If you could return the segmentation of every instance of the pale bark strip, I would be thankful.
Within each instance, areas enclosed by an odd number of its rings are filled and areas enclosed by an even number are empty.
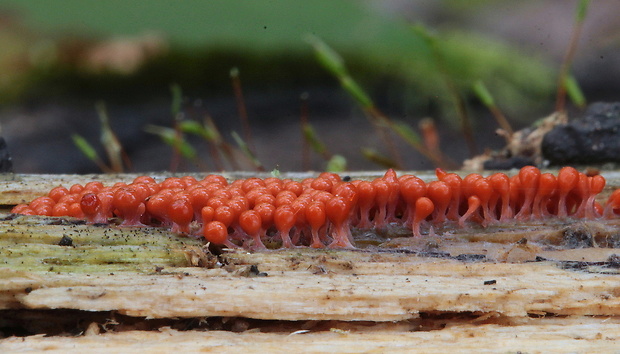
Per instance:
[[[540,353],[608,353],[617,352],[620,338],[620,326],[617,320],[595,318],[569,319],[560,321],[543,319],[532,320],[527,324],[512,326],[495,325],[455,324],[440,330],[430,331],[409,331],[371,326],[360,328],[316,332],[311,330],[305,333],[258,333],[250,331],[241,333],[217,331],[177,331],[165,328],[158,332],[134,331],[75,337],[51,337],[35,336],[23,338],[11,338],[0,340],[0,352],[43,351],[54,353],[113,352],[134,353],[207,352],[234,353],[379,353],[459,353],[463,352],[482,353],[515,352]]]
[[[299,320],[395,321],[415,318],[421,312],[494,312],[509,317],[523,317],[529,314],[594,315],[620,315],[620,280],[617,275],[593,274],[558,269],[553,263],[503,264],[482,263],[466,264],[451,260],[430,261],[413,256],[408,260],[402,259],[398,262],[360,262],[353,259],[350,269],[344,271],[319,260],[305,270],[293,271],[271,270],[268,263],[255,262],[260,270],[268,273],[267,277],[245,277],[221,269],[173,268],[173,274],[143,274],[128,272],[116,272],[112,274],[41,274],[39,280],[27,279],[18,276],[0,280],[0,288],[4,294],[10,293],[24,308],[41,309],[75,309],[91,311],[115,310],[123,314],[153,318],[176,317],[235,316],[262,319]],[[350,256],[346,251],[336,255],[344,259]],[[484,285],[484,280],[494,279],[496,284]],[[19,289],[16,284],[31,288],[29,292]],[[316,272],[320,267],[325,273]],[[271,259],[279,257],[275,253]]]

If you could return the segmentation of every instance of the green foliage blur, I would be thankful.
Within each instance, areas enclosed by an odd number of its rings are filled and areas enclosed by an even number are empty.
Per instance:
[[[90,94],[99,100],[113,91],[125,99],[159,93],[166,94],[171,83],[177,83],[186,91],[197,89],[230,92],[229,69],[235,65],[244,72],[244,85],[257,88],[273,85],[303,90],[304,86],[323,84],[335,85],[333,78],[316,62],[307,39],[309,35],[317,36],[343,56],[351,73],[374,97],[373,86],[380,90],[387,81],[396,87],[409,109],[428,105],[429,100],[437,101],[443,118],[457,119],[435,58],[438,52],[444,60],[443,67],[463,96],[474,97],[472,83],[481,79],[511,117],[519,119],[525,111],[548,101],[555,87],[554,71],[538,59],[482,34],[451,28],[430,28],[422,24],[412,24],[385,15],[367,3],[341,0],[320,0],[304,2],[277,0],[273,1],[127,0],[90,1],[76,0],[0,0],[0,8],[6,13],[0,31],[0,70],[4,73],[0,83],[0,101],[11,102],[27,97],[66,96]],[[162,52],[145,60],[131,71],[121,72],[109,68],[97,71],[82,62],[84,48],[91,48],[105,41],[126,38],[136,38],[150,33],[161,40]],[[466,5],[457,1],[444,1],[444,6],[459,9]],[[474,1],[468,7],[484,6],[485,1]],[[428,34],[435,39],[429,43]],[[71,58],[71,51],[79,53]]]

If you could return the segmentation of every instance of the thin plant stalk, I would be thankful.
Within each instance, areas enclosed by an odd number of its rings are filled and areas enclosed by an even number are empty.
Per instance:
[[[71,137],[73,141],[76,146],[87,158],[95,163],[102,172],[106,173],[110,173],[115,172],[111,168],[106,165],[99,156],[96,151],[85,138],[78,134],[73,134]]]
[[[390,135],[390,130],[387,128],[392,126],[391,121],[373,104],[372,106],[367,108],[366,111],[373,119],[376,131],[380,138],[384,143],[387,147],[394,161],[394,168],[401,169],[403,165],[402,158],[395,144]]]
[[[460,117],[462,130],[465,140],[468,146],[469,151],[471,156],[474,156],[478,154],[478,149],[475,140],[471,123],[468,112],[467,113],[466,105],[462,97],[458,92],[455,85],[450,80],[449,90],[454,98],[458,116]]]
[[[308,120],[308,105],[307,107],[308,94],[304,93],[301,97],[302,101],[300,119],[300,124],[302,139],[302,162],[304,170],[310,170],[310,151],[312,150],[326,161],[328,166],[343,166],[342,162],[331,163],[334,156],[327,148],[326,146],[320,139],[314,128]],[[346,160],[343,164],[346,165]]]
[[[314,47],[317,58],[321,64],[335,76],[338,78],[342,86],[360,105],[371,119],[370,119],[377,130],[379,136],[385,143],[391,153],[392,161],[388,162],[387,157],[383,156],[379,157],[375,151],[371,149],[367,149],[363,150],[365,157],[374,162],[385,166],[387,165],[401,169],[402,164],[400,156],[393,141],[390,136],[390,133],[395,133],[411,146],[434,163],[436,166],[449,168],[457,165],[439,152],[432,152],[425,147],[417,133],[406,124],[392,121],[381,111],[376,106],[372,100],[354,80],[348,73],[343,60],[336,52],[319,39],[312,36],[309,40]],[[464,108],[464,104],[461,99],[463,121],[469,122]]]
[[[181,109],[182,103],[183,98],[182,91],[179,85],[173,84],[171,87],[172,100],[171,107],[171,114],[173,119],[174,135],[174,141],[178,142],[183,140],[182,130],[181,129],[180,124],[182,120],[182,113]],[[174,142],[172,145],[173,152],[170,163],[170,172],[176,172],[179,166],[181,160],[179,144]]]
[[[434,121],[430,118],[425,118],[420,121],[418,125],[423,137],[424,143],[427,149],[434,154],[442,153],[440,151],[439,135]]]
[[[212,160],[215,169],[220,171],[224,170],[224,166],[221,158],[219,149],[214,137],[215,134],[207,127],[207,119],[206,117],[202,125],[196,121],[187,121],[183,123],[183,131],[188,133],[192,133],[201,137],[206,141],[208,150]]]
[[[589,0],[580,0],[576,8],[575,21],[570,41],[561,66],[558,79],[558,87],[556,97],[556,106],[555,108],[556,112],[564,112],[565,110],[567,89],[567,79],[569,73],[582,31],[584,21],[586,16],[589,3]]]
[[[195,161],[197,158],[197,154],[195,150],[190,143],[186,141],[182,135],[179,137],[175,128],[165,127],[154,125],[149,124],[143,129],[148,133],[155,134],[161,138],[163,142],[177,150],[179,153],[181,155],[189,160]]]
[[[220,155],[221,153],[225,158],[229,160],[230,164],[233,168],[237,168],[235,161],[232,157],[232,149],[226,144],[211,117],[207,115],[204,119],[202,124],[194,120],[185,120],[179,125],[184,133],[192,134],[198,136],[206,141],[211,156],[216,169],[220,170],[224,170],[224,165]]]
[[[430,33],[423,26],[419,25],[414,27],[414,29],[425,41],[429,47],[434,62],[440,75],[446,86],[448,92],[452,98],[454,103],[457,115],[459,117],[461,124],[461,129],[471,156],[477,155],[478,151],[473,132],[470,118],[466,108],[466,105],[457,87],[446,68],[445,59],[439,48],[439,43],[436,37]]]
[[[568,96],[575,105],[580,108],[585,108],[586,104],[586,99],[577,81],[571,74],[566,76],[565,83],[566,92]]]
[[[371,99],[350,75],[341,56],[337,53],[325,43],[317,37],[313,36],[307,38],[314,48],[315,53],[320,64],[337,78],[342,86],[358,103],[366,113],[368,118],[375,128],[379,137],[387,148],[394,162],[394,166],[401,168],[402,164],[402,160],[392,138],[390,138],[389,123],[389,119],[378,110]]]
[[[388,157],[381,154],[374,149],[370,148],[361,148],[361,152],[364,157],[365,158],[370,161],[385,168],[398,168],[394,165],[394,161]]]
[[[172,144],[173,153],[171,158],[170,165],[170,171],[174,173],[177,171],[181,160],[180,155],[180,149],[178,144]],[[176,118],[174,121],[174,141],[182,141],[183,137],[179,125],[179,123]]]
[[[250,125],[246,106],[244,97],[240,78],[239,69],[235,67],[231,69],[230,74],[233,88],[236,100],[237,106],[242,128],[244,140],[247,145],[247,147],[254,156],[256,151],[254,144]]]
[[[211,131],[214,135],[214,139],[213,142],[219,151],[221,151],[233,170],[239,170],[239,165],[234,155],[233,147],[224,140],[212,117],[208,116],[205,121],[205,127]]]
[[[305,136],[306,127],[308,126],[308,117],[309,113],[308,104],[308,98],[309,96],[307,92],[304,92],[300,97],[301,102],[300,115],[300,131],[302,139],[302,154],[301,158],[302,164],[302,170],[306,171],[310,170],[310,145]]]
[[[263,165],[249,148],[246,142],[239,136],[237,132],[233,131],[232,130],[231,134],[233,138],[236,142],[238,146],[241,151],[250,161],[254,166],[256,170],[264,173],[265,169]]]
[[[159,135],[163,141],[170,145],[173,150],[173,154],[171,158],[170,169],[171,172],[176,172],[182,161],[182,157],[194,163],[201,169],[206,169],[207,165],[199,157],[192,145],[185,139],[185,132],[197,133],[201,136],[201,132],[196,132],[196,125],[199,126],[198,130],[203,130],[198,123],[192,120],[185,120],[185,114],[181,111],[182,99],[182,94],[179,85],[171,86],[173,98],[171,111],[173,118],[173,128],[169,128],[153,126],[147,126],[147,132]]]
[[[104,103],[99,101],[96,105],[96,109],[100,120],[101,128],[101,133],[100,140],[107,154],[111,171],[118,173],[124,172],[123,161],[129,162],[127,156],[123,159],[124,151],[118,138],[110,126],[109,117]]]
[[[447,169],[454,169],[458,167],[458,165],[446,156],[438,149],[434,151],[430,149],[425,144],[428,139],[427,135],[422,138],[406,123],[397,121],[390,121],[390,129],[393,131],[412,147],[413,147],[424,156],[433,162],[435,166]],[[438,135],[437,140],[438,142]]]
[[[513,128],[497,105],[492,95],[483,82],[479,80],[475,82],[473,86],[473,90],[480,100],[491,113],[500,127],[505,133],[504,135],[507,140],[511,138],[514,132]]]
[[[224,170],[224,166],[217,146],[212,142],[208,141],[207,143],[209,152],[209,154],[212,158],[213,164],[216,170],[220,171]]]

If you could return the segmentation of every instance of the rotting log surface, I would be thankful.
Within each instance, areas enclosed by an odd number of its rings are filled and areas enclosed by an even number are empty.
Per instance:
[[[5,213],[0,226],[0,311],[28,315],[32,310],[50,314],[44,321],[53,321],[57,311],[70,310],[113,313],[138,319],[205,318],[239,318],[282,321],[278,329],[267,329],[260,324],[251,330],[238,333],[215,331],[180,331],[161,327],[157,332],[126,330],[96,322],[82,337],[33,336],[0,340],[0,351],[31,348],[81,351],[98,347],[116,351],[145,349],[163,351],[179,348],[248,351],[248,343],[255,343],[254,351],[279,351],[284,347],[318,351],[418,350],[429,352],[486,348],[495,351],[612,351],[620,334],[620,265],[613,246],[616,242],[618,221],[600,223],[566,222],[508,225],[502,228],[457,230],[438,237],[421,240],[397,238],[358,250],[316,250],[305,248],[254,253],[236,251],[213,255],[200,241],[174,235],[158,228],[120,229],[113,226],[93,226],[69,219],[16,216]],[[130,181],[134,176],[5,176],[0,193],[2,204],[9,205],[30,200],[59,184],[85,183],[91,180]],[[592,247],[566,249],[568,230],[589,234]],[[59,246],[62,236],[71,238],[70,245]],[[325,326],[307,325],[318,321]]]

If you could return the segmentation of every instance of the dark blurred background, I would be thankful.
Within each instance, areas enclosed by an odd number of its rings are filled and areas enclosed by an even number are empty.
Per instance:
[[[441,151],[458,164],[474,153],[502,147],[504,141],[494,133],[498,125],[473,92],[472,83],[482,81],[516,130],[553,112],[559,67],[570,42],[578,0],[494,1],[358,1],[324,0],[303,2],[283,1],[116,0],[100,1],[66,0],[0,0],[0,129],[13,159],[15,173],[100,173],[102,168],[85,156],[71,138],[77,134],[91,144],[105,164],[109,164],[104,146],[111,140],[100,141],[102,128],[95,105],[104,103],[111,126],[131,163],[124,171],[215,171],[223,169],[254,169],[256,164],[246,157],[230,134],[237,131],[266,170],[325,170],[330,156],[341,155],[350,170],[384,168],[360,153],[364,147],[385,155],[389,154],[364,111],[317,60],[308,36],[320,38],[342,56],[350,73],[386,115],[420,132],[419,122],[429,117],[439,132]],[[620,84],[620,38],[620,1],[598,0],[590,3],[571,71],[589,102],[618,100]],[[181,140],[195,150],[196,157],[175,156],[174,149],[153,131],[179,134],[179,122],[194,121],[202,125],[210,117],[224,140],[219,146],[186,132]],[[390,138],[402,153],[404,169],[430,169],[435,165],[393,134]],[[465,142],[452,93],[463,99],[476,140],[474,149]],[[321,155],[304,144],[300,126],[303,118],[310,124],[328,151]],[[252,138],[245,136],[234,86],[241,84]],[[182,90],[181,111],[174,113],[172,85]],[[239,71],[239,81],[230,79],[233,67]],[[580,111],[569,104],[570,115],[577,116]],[[226,148],[232,149],[230,160],[224,153]]]

